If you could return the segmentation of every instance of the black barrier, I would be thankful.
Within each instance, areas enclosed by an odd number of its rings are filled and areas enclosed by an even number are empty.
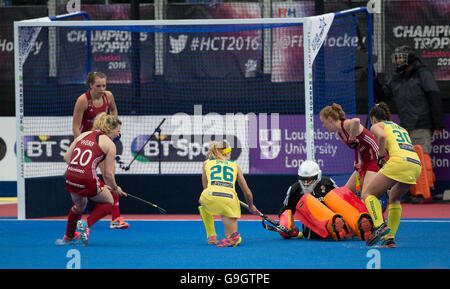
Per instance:
[[[144,199],[157,204],[167,210],[167,214],[198,214],[198,200],[202,190],[201,175],[117,175],[116,180],[123,190]],[[35,218],[59,216],[66,216],[73,205],[69,194],[64,187],[64,176],[58,177],[25,179],[26,195],[26,218]],[[286,194],[288,187],[297,180],[295,175],[245,175],[247,182],[253,193],[255,206],[261,211],[268,214],[278,213]],[[130,198],[120,198],[120,214],[159,214],[158,210],[154,209],[143,203]],[[241,191],[237,189],[238,195],[241,200],[245,200]]]

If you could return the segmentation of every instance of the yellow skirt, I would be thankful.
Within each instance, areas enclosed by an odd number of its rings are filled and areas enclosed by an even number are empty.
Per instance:
[[[409,184],[416,184],[421,172],[422,166],[421,168],[420,162],[414,159],[401,157],[391,157],[385,165],[380,170],[381,173],[387,177],[399,182]]]
[[[232,218],[241,218],[241,210],[239,200],[237,195],[235,191],[225,188],[214,186],[212,186],[205,189],[202,193],[200,197],[200,202],[207,212],[213,215],[220,216],[224,216]]]

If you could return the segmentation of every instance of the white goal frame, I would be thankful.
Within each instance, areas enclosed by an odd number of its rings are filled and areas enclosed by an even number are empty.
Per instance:
[[[371,14],[366,7],[360,7],[339,12],[303,18],[269,18],[247,19],[223,19],[175,20],[118,20],[111,21],[107,20],[101,21],[53,21],[81,15],[79,12],[53,17],[46,17],[14,22],[14,45],[15,79],[16,122],[17,144],[17,180],[18,220],[26,219],[24,167],[24,141],[23,124],[24,112],[23,89],[23,65],[26,54],[24,45],[35,40],[31,39],[22,40],[19,34],[19,27],[66,27],[131,26],[157,26],[192,25],[219,25],[242,24],[250,25],[277,24],[303,24],[304,75],[305,97],[305,123],[307,160],[314,160],[314,139],[313,134],[314,130],[313,95],[313,66],[314,60],[325,39],[334,17],[363,12],[367,13],[369,32],[372,28]],[[372,71],[372,40],[371,33],[369,33],[368,49],[369,59],[369,71]],[[369,91],[372,91],[373,76],[369,72]],[[373,102],[373,97],[369,94],[369,108]]]

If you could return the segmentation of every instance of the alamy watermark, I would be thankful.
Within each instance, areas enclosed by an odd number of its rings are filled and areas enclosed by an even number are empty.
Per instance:
[[[368,258],[370,258],[368,262],[367,261],[366,269],[381,269],[381,254],[379,250],[375,249],[371,249],[367,251],[366,256]]]
[[[81,269],[81,254],[79,250],[75,249],[69,249],[66,254],[66,257],[71,259],[66,263],[66,269]]]

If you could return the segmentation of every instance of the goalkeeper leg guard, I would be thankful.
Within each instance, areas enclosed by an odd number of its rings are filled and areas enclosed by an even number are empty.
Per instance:
[[[352,231],[357,235],[360,240],[366,240],[372,233],[373,225],[372,220],[363,202],[358,197],[353,194],[351,190],[346,187],[342,187],[331,190],[324,198],[324,201],[329,208],[334,212],[342,216]]]
[[[292,237],[298,237],[299,233],[299,229],[295,226],[293,217],[292,212],[290,209],[286,209],[280,216],[279,223],[292,232],[289,234],[282,232],[278,232],[284,239],[288,239]]]
[[[213,215],[207,212],[203,206],[199,206],[198,209],[204,225],[206,231],[208,242],[208,244],[216,244],[217,242],[217,235],[215,230],[214,219]]]
[[[305,194],[299,201],[296,207],[295,217],[304,225],[323,238],[326,238],[330,236],[337,241],[345,237],[348,233],[348,229],[342,216],[333,212],[326,206],[310,194]]]

